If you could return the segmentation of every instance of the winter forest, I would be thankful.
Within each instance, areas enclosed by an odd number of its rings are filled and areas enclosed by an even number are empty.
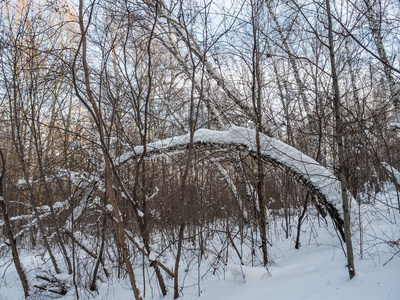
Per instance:
[[[0,299],[244,299],[395,299],[399,296],[400,238],[400,1],[392,0],[2,0],[0,8]]]

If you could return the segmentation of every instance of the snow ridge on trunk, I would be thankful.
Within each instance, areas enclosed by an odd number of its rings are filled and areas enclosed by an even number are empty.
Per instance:
[[[343,214],[341,190],[340,183],[333,173],[327,169],[310,157],[296,149],[280,141],[262,134],[260,138],[262,153],[266,160],[274,162],[284,167],[292,172],[294,176],[299,176],[302,182],[313,186],[316,191],[336,210],[341,218],[343,218]],[[236,126],[232,126],[228,131],[218,131],[206,129],[199,129],[194,134],[194,144],[200,144],[231,145],[242,146],[251,153],[256,152],[256,130]],[[151,158],[153,153],[159,158],[161,151],[166,151],[188,145],[190,141],[190,135],[187,134],[162,140],[147,144],[147,155]],[[122,164],[129,160],[141,155],[143,151],[143,146],[137,146],[131,151],[124,154],[116,159],[116,163]]]

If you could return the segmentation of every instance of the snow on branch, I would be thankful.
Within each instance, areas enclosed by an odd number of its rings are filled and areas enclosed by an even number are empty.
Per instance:
[[[335,209],[341,218],[343,216],[341,186],[339,181],[332,172],[327,169],[310,157],[296,149],[280,141],[260,133],[261,153],[264,160],[275,164],[282,167],[305,184],[312,188],[317,195],[325,201],[329,210]],[[199,129],[194,134],[194,143],[198,145],[206,145],[237,146],[239,150],[247,151],[251,153],[256,153],[256,130],[234,126],[227,131],[217,131],[205,129]],[[159,156],[167,150],[171,154],[171,150],[184,149],[190,142],[190,135],[186,134],[147,144],[147,157]],[[142,154],[144,149],[143,146],[137,146],[130,152],[124,154],[115,160],[121,164]]]
[[[400,185],[400,172],[392,166],[389,164],[385,162],[382,162],[382,166],[387,170],[392,177],[392,178],[395,182],[395,184]]]

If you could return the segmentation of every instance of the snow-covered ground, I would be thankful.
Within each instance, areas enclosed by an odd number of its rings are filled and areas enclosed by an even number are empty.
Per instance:
[[[207,253],[200,263],[194,258],[190,261],[183,259],[181,265],[180,284],[185,285],[180,299],[184,300],[201,299],[205,300],[224,299],[234,300],[253,299],[283,300],[288,299],[335,299],[367,300],[386,299],[400,299],[400,254],[394,255],[400,246],[387,241],[399,241],[400,235],[399,222],[400,214],[386,205],[397,202],[391,187],[387,185],[386,192],[372,205],[362,205],[361,210],[361,222],[354,225],[354,236],[353,240],[356,257],[355,263],[357,276],[349,281],[346,265],[346,261],[338,238],[334,231],[313,219],[303,225],[302,245],[299,250],[294,249],[294,238],[285,239],[281,233],[280,219],[270,225],[274,243],[269,249],[272,263],[267,270],[261,267],[251,267],[250,256],[244,249],[243,259],[248,265],[241,267],[233,249],[230,250],[230,261],[225,267],[221,262],[213,273],[215,256]],[[78,288],[80,299],[134,299],[127,278],[117,279],[115,275],[108,281],[99,285],[99,293],[91,294],[88,289]],[[23,299],[23,292],[13,265],[8,257],[0,259],[0,300]],[[24,251],[23,262],[26,270],[35,270],[28,273],[32,286],[37,270],[40,266],[40,259]],[[155,281],[151,284],[146,280],[146,292],[145,299],[162,299]],[[72,286],[66,296],[59,296],[62,300],[76,299],[76,291]],[[31,299],[48,299],[49,295],[53,298],[58,296],[53,294],[37,293]],[[170,292],[164,299],[173,299],[172,287],[173,283],[172,279],[165,279]],[[140,266],[136,275],[140,287],[143,291],[143,279]],[[360,223],[362,230],[362,245],[363,257],[360,256],[361,245],[360,238]],[[166,264],[172,265],[171,261],[166,258]],[[67,283],[71,278],[64,278]]]

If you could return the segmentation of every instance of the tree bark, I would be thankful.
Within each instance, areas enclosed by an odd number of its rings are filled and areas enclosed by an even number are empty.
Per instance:
[[[253,41],[252,64],[252,101],[255,117],[256,128],[257,168],[257,192],[259,212],[259,224],[261,239],[261,245],[263,256],[263,264],[265,267],[268,263],[267,238],[267,219],[264,193],[265,189],[264,161],[263,163],[261,152],[260,135],[263,131],[262,104],[262,77],[260,67],[261,60],[260,59],[261,54],[260,52],[259,29],[259,16],[262,4],[261,2],[255,1],[252,5],[252,17]]]
[[[174,299],[177,299],[179,296],[179,288],[178,284],[179,284],[178,280],[179,266],[182,249],[183,240],[185,225],[186,224],[182,223],[179,228],[178,243],[177,253],[175,262],[174,275]]]
[[[5,158],[1,149],[0,150],[0,155],[2,166],[0,177],[0,207],[2,211],[6,234],[9,240],[9,243],[11,250],[14,263],[16,269],[22,285],[24,293],[26,299],[29,295],[29,286],[27,280],[26,275],[23,269],[20,261],[15,239],[14,240],[13,232],[9,218],[6,203],[4,197],[3,180],[5,177],[6,168],[5,165]]]
[[[355,275],[354,259],[350,227],[350,221],[349,200],[347,190],[347,184],[344,171],[344,164],[343,129],[341,119],[341,109],[339,85],[335,59],[332,19],[330,7],[330,0],[326,0],[326,6],[328,21],[328,32],[329,46],[331,69],[331,74],[333,86],[334,98],[334,109],[336,126],[335,127],[336,140],[338,155],[338,165],[339,179],[341,183],[341,189],[343,206],[344,222],[344,231],[347,254],[347,266],[351,280]]]

